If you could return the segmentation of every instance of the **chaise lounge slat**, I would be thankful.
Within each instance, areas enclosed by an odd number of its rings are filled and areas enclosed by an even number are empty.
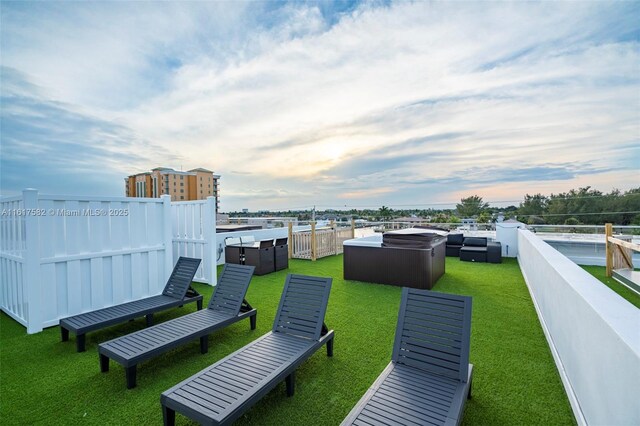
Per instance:
[[[197,302],[198,310],[202,309],[202,296],[190,287],[193,278],[200,264],[200,259],[180,257],[177,262],[162,294],[97,310],[77,315],[60,320],[60,325],[62,341],[67,341],[70,331],[76,334],[76,344],[78,353],[85,351],[85,337],[86,333],[94,331],[142,317],[146,317],[147,326],[153,325],[153,314],[158,312],[189,303]]]
[[[469,362],[471,311],[471,298],[428,291],[404,288],[397,327],[392,360],[366,393],[343,421],[341,425],[457,425],[461,421],[466,399],[470,397],[473,366]]]
[[[323,325],[332,279],[292,275],[288,275],[272,331],[163,393],[161,399],[165,425],[175,424],[175,413],[178,412],[202,424],[226,425],[231,423],[282,381],[286,382],[288,397],[294,394],[296,368],[317,351],[322,345],[327,344],[327,355],[332,357],[334,332]]]
[[[256,320],[257,310],[253,308],[246,302],[245,298],[254,270],[253,266],[225,264],[212,297],[207,308],[100,344],[99,349],[101,372],[107,372],[109,368],[109,358],[124,366],[127,382],[127,388],[131,389],[136,386],[136,368],[140,362],[157,357],[163,353],[199,338],[201,345],[201,352],[205,354],[208,350],[208,336],[213,332],[246,318],[250,318],[250,326],[252,330],[256,328]]]

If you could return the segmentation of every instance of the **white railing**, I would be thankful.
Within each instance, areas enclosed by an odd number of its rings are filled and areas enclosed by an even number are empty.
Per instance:
[[[172,226],[173,258],[174,262],[181,256],[192,257],[202,259],[201,264],[196,273],[195,280],[213,285],[216,283],[216,260],[214,256],[215,246],[215,201],[212,196],[204,200],[171,203],[172,215]]]
[[[640,406],[637,402],[640,386],[640,334],[637,329],[640,322],[640,311],[530,231],[518,229],[518,260],[556,364],[561,377],[578,424],[640,424]]]
[[[57,325],[61,318],[161,293],[174,264],[172,209],[169,195],[158,198],[118,198],[41,195],[35,190],[27,189],[19,197],[0,198],[0,309],[28,328],[28,333],[40,332],[44,327]],[[214,218],[209,228],[200,223],[200,234],[188,233],[187,229],[195,229],[189,220],[185,219],[184,238],[194,240],[192,244],[206,247],[186,254],[205,259],[202,275],[211,283],[215,273],[210,247],[215,247]],[[178,238],[177,245],[187,243]]]

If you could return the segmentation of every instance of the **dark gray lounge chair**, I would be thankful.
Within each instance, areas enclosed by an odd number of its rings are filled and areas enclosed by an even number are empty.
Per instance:
[[[471,395],[472,365],[468,363],[469,357],[471,314],[471,298],[422,290],[404,288],[400,310],[391,362],[344,420],[341,425],[450,425],[459,424],[462,418],[465,402]]]
[[[60,325],[62,341],[68,341],[70,330],[76,334],[76,344],[78,353],[85,351],[85,336],[87,332],[94,331],[141,317],[146,317],[147,326],[153,325],[153,314],[165,310],[188,303],[196,302],[198,310],[202,309],[202,295],[198,294],[190,285],[201,261],[200,259],[180,257],[177,262],[162,294],[93,311],[62,319]]]
[[[207,309],[192,313],[100,344],[99,349],[101,371],[106,373],[109,369],[109,358],[121,364],[125,369],[127,388],[131,389],[136,386],[136,370],[137,364],[143,361],[154,358],[172,349],[199,338],[201,353],[208,353],[208,338],[211,333],[246,318],[250,318],[250,326],[253,331],[256,326],[256,318],[257,310],[252,308],[245,299],[246,294],[254,271],[254,266],[225,264]]]
[[[326,328],[324,320],[332,279],[288,274],[272,331],[161,394],[161,401],[165,425],[174,425],[176,411],[202,424],[221,425],[230,424],[282,381],[286,380],[287,396],[294,394],[296,368],[326,343],[328,356],[333,356],[334,331]]]

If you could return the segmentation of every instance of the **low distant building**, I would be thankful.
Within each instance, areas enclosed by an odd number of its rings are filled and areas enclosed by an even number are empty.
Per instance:
[[[462,226],[458,229],[473,231],[477,231],[478,227],[477,226],[477,222],[475,218],[463,218],[461,221]]]
[[[428,221],[428,219],[419,217],[412,216],[410,217],[401,217],[393,219],[392,222],[396,222],[407,223],[414,225],[418,225],[429,222]]]
[[[150,172],[146,172],[128,176],[125,180],[125,193],[127,197],[144,197],[157,198],[165,194],[170,195],[172,201],[178,201],[201,200],[211,196],[215,197],[216,211],[219,211],[219,185],[220,175],[216,175],[212,171],[202,168],[193,169],[185,172],[163,167],[156,167]]]
[[[242,225],[259,227],[257,229],[267,229],[283,227],[287,227],[290,222],[296,227],[298,224],[298,217],[281,217],[263,216],[261,217],[229,217],[227,223],[233,225]]]

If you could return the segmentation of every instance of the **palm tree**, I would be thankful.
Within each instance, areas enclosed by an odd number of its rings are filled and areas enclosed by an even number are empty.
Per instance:
[[[392,210],[388,208],[389,207],[383,205],[379,210],[379,215],[382,221],[386,221],[385,220],[390,218],[392,214]]]

